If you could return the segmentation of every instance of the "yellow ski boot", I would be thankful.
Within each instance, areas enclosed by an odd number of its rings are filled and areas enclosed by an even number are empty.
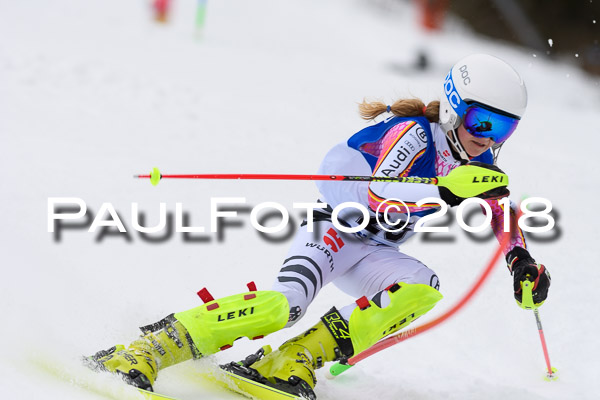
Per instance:
[[[128,348],[122,345],[114,346],[107,350],[103,350],[88,358],[88,364],[94,369],[120,374],[126,382],[134,386],[151,391],[159,370],[186,360],[200,356],[186,329],[171,315],[157,323],[141,329],[144,333],[141,337],[130,344]]]
[[[226,371],[261,384],[261,385],[247,385],[242,381],[236,383],[242,393],[263,398],[266,386],[276,390],[285,392],[297,397],[309,399],[316,399],[313,389],[316,383],[315,369],[322,367],[326,361],[335,361],[352,355],[353,351],[347,323],[334,307],[316,325],[300,335],[289,340],[280,346],[278,350],[270,353],[270,348],[264,348],[239,363],[232,363],[221,366]]]

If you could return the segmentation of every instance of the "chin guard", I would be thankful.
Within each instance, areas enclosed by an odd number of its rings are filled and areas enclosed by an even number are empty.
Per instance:
[[[455,128],[446,133],[447,138],[450,143],[450,144],[463,161],[469,162],[471,158],[469,156],[464,149],[458,137],[458,134]]]

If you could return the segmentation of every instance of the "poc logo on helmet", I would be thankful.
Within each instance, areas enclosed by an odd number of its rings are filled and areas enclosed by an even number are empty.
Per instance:
[[[465,86],[469,84],[471,82],[467,68],[467,67],[465,64],[458,69],[460,70],[462,79]]]
[[[448,74],[445,79],[444,86],[445,93],[451,105],[454,109],[457,109],[462,101],[455,88],[452,77],[452,69]],[[459,69],[463,83],[466,87],[471,81],[468,70],[466,65],[462,65]]]
[[[456,91],[454,85],[452,78],[452,69],[448,74],[445,79],[444,86],[444,90],[449,102],[454,109],[457,109],[461,101],[460,97]]]

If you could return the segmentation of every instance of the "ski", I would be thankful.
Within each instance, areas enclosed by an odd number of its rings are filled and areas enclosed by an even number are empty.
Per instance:
[[[137,388],[138,391],[142,394],[145,399],[150,400],[178,400],[176,398],[160,394],[155,392],[151,392],[143,389]]]
[[[267,385],[225,369],[221,368],[217,371],[209,373],[200,373],[197,378],[208,381],[232,392],[248,398],[264,400],[306,400],[305,398],[297,395],[280,390],[275,387]],[[178,400],[178,399],[158,393],[136,388],[147,400]],[[198,397],[202,397],[201,392]]]
[[[122,400],[138,400],[142,398],[149,400],[178,400],[178,399],[157,393],[148,391],[129,385],[124,381],[120,384],[115,384],[120,378],[114,374],[101,374],[79,364],[72,362],[68,362],[64,364],[51,361],[50,358],[40,357],[32,362],[40,371],[80,389],[96,394],[107,399]]]
[[[288,399],[293,400],[301,400],[303,398],[256,381],[237,374],[233,372],[222,369],[220,374],[202,376],[207,379],[216,383],[223,387],[243,396],[256,399],[267,400],[284,400]]]

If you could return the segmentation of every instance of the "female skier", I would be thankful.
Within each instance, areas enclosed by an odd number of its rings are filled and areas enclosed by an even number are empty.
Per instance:
[[[89,359],[97,368],[121,374],[128,383],[151,391],[159,370],[180,362],[209,355],[229,347],[240,337],[255,339],[292,325],[300,319],[321,288],[331,282],[359,300],[340,309],[333,307],[309,330],[285,342],[274,353],[260,350],[243,361],[222,366],[226,370],[295,395],[314,399],[315,371],[327,362],[348,358],[365,350],[384,337],[397,331],[431,309],[441,297],[438,278],[433,271],[418,260],[398,250],[398,246],[414,234],[414,226],[421,217],[439,210],[439,203],[418,201],[427,198],[440,198],[452,207],[464,201],[449,188],[418,183],[321,181],[318,185],[322,203],[300,228],[271,290],[247,292],[215,300],[205,291],[205,304],[190,310],[173,314],[154,324],[142,328],[143,335],[125,348],[122,344],[97,353]],[[516,71],[502,60],[489,55],[477,54],[466,57],[454,65],[444,81],[442,99],[425,105],[418,99],[400,99],[390,106],[377,102],[360,104],[360,114],[368,121],[388,112],[386,120],[363,129],[329,151],[320,167],[320,174],[368,175],[391,177],[426,177],[445,176],[455,169],[462,169],[468,175],[474,164],[491,173],[504,174],[495,165],[499,149],[514,131],[526,108],[527,98],[525,85]],[[511,240],[504,249],[509,270],[514,278],[514,295],[518,302],[522,301],[521,284],[526,278],[533,282],[533,300],[539,306],[546,298],[551,281],[547,270],[530,256],[521,231],[517,228],[511,232]],[[477,194],[489,204],[492,211],[492,228],[499,239],[503,234],[505,212],[497,200],[509,194],[505,185]],[[405,228],[392,230],[378,216],[391,206]],[[348,207],[332,216],[335,206],[352,201],[369,207],[368,217]],[[332,218],[348,229],[337,229]],[[345,233],[353,228],[362,228],[356,233]],[[512,204],[509,215],[516,216]]]

